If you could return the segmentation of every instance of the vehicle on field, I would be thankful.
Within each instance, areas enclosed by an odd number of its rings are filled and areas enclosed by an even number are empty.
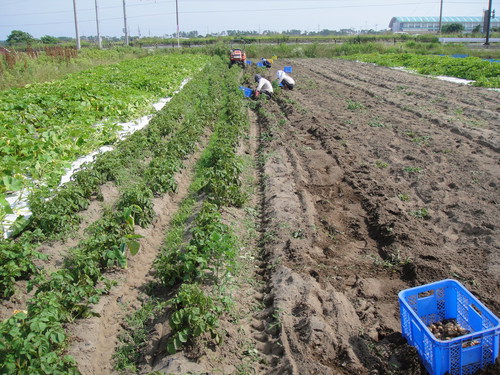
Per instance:
[[[245,68],[246,62],[246,55],[244,47],[245,43],[244,40],[236,40],[231,42],[230,59],[230,67],[235,64],[239,65],[243,68]],[[238,44],[238,46],[238,47],[233,47],[233,44]],[[239,47],[239,46],[241,43],[241,47]]]

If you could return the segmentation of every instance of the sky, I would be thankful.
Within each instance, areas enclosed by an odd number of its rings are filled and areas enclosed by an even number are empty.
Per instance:
[[[204,35],[229,30],[281,31],[295,29],[306,31],[352,29],[356,30],[367,29],[382,30],[387,29],[391,18],[395,16],[439,16],[441,1],[443,1],[443,16],[482,16],[482,11],[488,7],[488,0],[215,0],[177,0],[180,31],[188,32],[195,30]],[[97,1],[100,36],[123,36],[124,24],[123,2],[126,4],[127,26],[130,36],[166,36],[176,33],[176,0],[4,0],[0,0],[0,40],[5,40],[12,30],[26,31],[36,38],[48,35],[58,37],[76,37],[75,27],[73,1],[76,5],[79,35],[85,36],[97,35],[96,6]],[[493,10],[497,0],[493,0]]]

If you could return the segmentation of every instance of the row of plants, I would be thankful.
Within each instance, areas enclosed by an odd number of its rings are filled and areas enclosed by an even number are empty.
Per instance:
[[[173,175],[183,165],[174,159],[183,160],[194,149],[194,145],[201,136],[218,119],[217,114],[220,109],[218,102],[218,86],[214,78],[215,67],[225,66],[219,60],[218,64],[209,64],[201,74],[184,88],[144,131],[138,132],[122,144],[113,155],[104,155],[94,164],[84,170],[94,172],[95,181],[115,180],[119,186],[132,185],[124,190],[114,207],[86,230],[88,236],[74,248],[64,262],[64,267],[50,274],[40,273],[30,281],[30,286],[37,288],[35,295],[28,303],[27,313],[22,312],[14,315],[0,325],[0,372],[40,374],[78,373],[73,360],[62,355],[68,344],[63,324],[92,314],[91,305],[97,302],[100,295],[108,290],[111,284],[104,276],[104,272],[115,267],[126,267],[128,252],[135,254],[139,249],[138,236],[134,232],[134,225],[148,226],[153,217],[152,197],[161,191],[173,191],[175,184],[161,189],[151,189],[151,177],[163,173],[166,181],[170,181]],[[34,220],[21,238],[36,231],[41,237],[57,231],[56,227],[43,229],[36,227],[43,222]],[[73,184],[76,201],[80,198],[81,187],[76,186],[83,180],[78,178]],[[133,170],[141,172],[119,176],[133,164],[137,164]],[[173,161],[175,167],[156,168]],[[149,157],[143,158],[144,150],[152,150]],[[71,187],[64,188],[69,198]],[[166,163],[160,164],[158,159],[164,159]],[[12,239],[3,242],[12,244]],[[57,195],[50,202],[58,199]]]
[[[227,293],[226,285],[235,269],[235,258],[237,254],[238,242],[230,227],[224,223],[221,211],[224,206],[241,206],[247,199],[241,188],[242,160],[236,154],[237,146],[248,123],[242,96],[237,89],[237,69],[232,69],[222,73],[224,92],[222,99],[224,103],[219,121],[207,147],[196,166],[195,177],[190,187],[190,192],[172,219],[169,230],[165,237],[163,249],[155,262],[156,277],[162,287],[175,290],[175,296],[167,300],[157,297],[149,301],[129,319],[129,330],[123,333],[122,342],[115,355],[115,370],[137,372],[136,365],[140,357],[138,349],[147,338],[147,322],[154,318],[149,312],[154,311],[159,315],[168,311],[171,332],[166,349],[172,354],[205,333],[209,333],[214,342],[220,342],[222,338],[218,330],[219,317],[231,307],[231,300]]]
[[[226,94],[224,98],[224,110],[213,134],[211,141],[199,163],[199,173],[201,180],[197,194],[203,193],[205,198],[189,232],[189,241],[185,243],[167,244],[155,264],[157,277],[164,286],[172,286],[181,284],[175,297],[170,300],[172,310],[169,321],[172,332],[167,345],[167,350],[172,354],[197,337],[208,332],[217,343],[221,339],[217,332],[218,318],[230,306],[230,301],[224,291],[223,285],[234,270],[234,260],[237,253],[237,242],[229,226],[222,221],[221,208],[225,206],[233,206],[240,207],[248,198],[241,189],[242,160],[236,153],[239,142],[248,122],[242,95],[235,95],[237,78],[232,68],[226,76]],[[207,289],[208,284],[215,286]]]
[[[185,78],[191,75],[206,63],[206,57],[187,55],[183,56],[169,55],[150,57],[125,61],[119,64],[99,67],[68,76],[62,80],[32,85],[28,87],[0,92],[0,120],[4,126],[0,129],[0,174],[4,177],[0,183],[0,214],[10,211],[3,195],[12,190],[19,190],[31,185],[46,185],[51,188],[58,185],[65,168],[78,157],[116,140],[117,121],[125,121],[153,111],[149,104],[161,97],[171,96]]]
[[[500,88],[500,64],[497,62],[492,62],[481,59],[477,57],[455,58],[450,56],[432,55],[419,55],[410,53],[392,54],[356,54],[345,58],[366,62],[370,62],[385,66],[394,67],[406,67],[415,71],[421,74],[432,75],[443,75],[461,78],[470,80],[474,80],[473,85],[478,86],[494,88]]]

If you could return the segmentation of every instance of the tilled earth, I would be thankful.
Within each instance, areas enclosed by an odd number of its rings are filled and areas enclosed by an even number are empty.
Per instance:
[[[325,59],[277,61],[276,66],[291,65],[297,85],[295,90],[276,95],[274,100],[259,104],[257,121],[260,129],[263,195],[262,238],[267,285],[265,300],[269,302],[281,329],[274,339],[283,349],[268,371],[272,373],[311,374],[426,374],[415,352],[402,338],[397,293],[410,287],[450,278],[460,281],[499,317],[500,311],[500,261],[498,227],[499,140],[500,94],[494,91],[461,85],[368,64]],[[274,68],[265,75],[274,78]],[[491,374],[500,369],[497,364]]]

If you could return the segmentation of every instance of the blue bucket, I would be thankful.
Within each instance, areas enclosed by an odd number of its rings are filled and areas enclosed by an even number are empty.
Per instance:
[[[458,374],[471,374],[481,368],[494,363],[499,354],[500,330],[500,320],[459,282],[452,278],[404,290],[399,293],[400,314],[403,337],[407,339],[408,343],[416,348],[425,367],[431,375]],[[445,319],[454,319],[467,333],[462,336],[452,338],[438,339],[430,330],[430,325]]]
[[[246,64],[251,65],[252,65],[252,61],[250,60],[246,60]]]
[[[290,66],[285,66],[283,70],[284,70],[285,73],[292,73],[292,67]]]
[[[238,88],[243,92],[246,97],[251,97],[252,95],[253,90],[252,89],[241,86]]]
[[[255,64],[259,67],[263,67],[264,66],[262,62],[259,62]]]

